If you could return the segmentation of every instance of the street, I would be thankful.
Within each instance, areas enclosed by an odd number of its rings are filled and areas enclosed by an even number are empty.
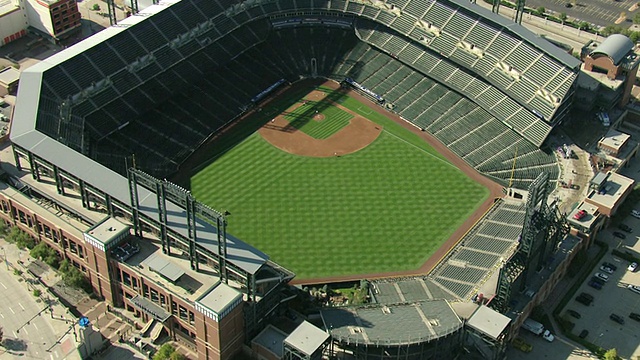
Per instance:
[[[62,320],[53,320],[46,304],[38,299],[27,290],[27,284],[18,281],[19,277],[13,273],[3,261],[0,270],[0,324],[4,329],[4,348],[0,348],[0,355],[4,358],[43,359],[57,359],[63,357],[63,352],[57,343],[59,336],[50,324],[51,321],[64,321]]]

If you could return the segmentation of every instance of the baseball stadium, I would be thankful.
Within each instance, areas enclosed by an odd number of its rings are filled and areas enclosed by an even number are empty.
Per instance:
[[[539,266],[566,229],[546,200],[560,173],[555,154],[544,146],[548,135],[565,120],[572,101],[580,61],[527,30],[471,2],[460,0],[276,0],[172,0],[159,2],[22,72],[10,136],[17,170],[27,172],[34,182],[55,187],[56,196],[38,195],[62,204],[58,198],[78,198],[83,208],[70,213],[96,212],[131,227],[137,244],[152,238],[165,270],[184,260],[185,272],[158,272],[163,278],[157,285],[175,301],[175,307],[121,284],[120,273],[131,272],[144,282],[143,265],[135,266],[113,259],[114,239],[84,239],[96,256],[87,272],[96,293],[111,303],[161,323],[173,337],[185,336],[200,359],[230,358],[269,334],[268,320],[286,304],[288,284],[321,284],[372,279],[370,306],[321,311],[327,335],[311,352],[296,345],[295,331],[283,340],[283,358],[313,358],[323,346],[360,358],[440,358],[463,343],[480,343],[462,332],[464,322],[450,303],[471,300],[491,277],[499,277],[494,304],[498,316],[514,307],[512,298],[533,277],[525,268]],[[183,296],[170,295],[183,273],[197,279],[206,272],[210,276]],[[363,318],[377,325],[374,334],[361,329]],[[93,231],[108,222],[85,216]],[[216,326],[220,340],[205,334],[207,326]],[[195,310],[194,320],[182,315],[182,307]],[[393,327],[401,318],[406,329]]]

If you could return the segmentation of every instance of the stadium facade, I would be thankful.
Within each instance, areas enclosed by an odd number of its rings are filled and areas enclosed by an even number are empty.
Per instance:
[[[535,180],[542,171],[551,175],[544,180],[554,182],[558,173],[554,155],[539,150],[554,126],[565,120],[573,95],[580,62],[522,27],[467,1],[321,1],[307,0],[257,1],[165,0],[22,72],[11,132],[11,139],[16,168],[30,171],[32,183],[55,186],[55,191],[31,190],[30,197],[15,188],[25,188],[15,181],[2,191],[2,217],[46,242],[86,273],[96,293],[116,307],[130,310],[194,348],[200,359],[227,359],[236,353],[266,326],[266,321],[289,296],[284,286],[294,275],[268,259],[268,255],[226,233],[226,215],[197,202],[186,189],[166,181],[199,146],[252,108],[268,88],[282,81],[293,82],[305,77],[324,77],[342,82],[347,79],[355,88],[424,131],[428,131],[476,169],[495,180],[521,188],[541,185]],[[421,345],[422,340],[409,340],[412,357],[436,356],[462,338],[460,320],[439,302],[426,303],[421,310],[402,305],[398,311],[447,314],[446,328],[434,330],[435,323],[426,327],[428,342],[441,337],[442,348]],[[67,231],[32,198],[47,202],[80,220],[75,230]],[[514,292],[504,279],[502,303]],[[536,207],[529,206],[525,218],[540,216]],[[78,197],[82,209],[70,204]],[[470,286],[460,299],[473,293]]]

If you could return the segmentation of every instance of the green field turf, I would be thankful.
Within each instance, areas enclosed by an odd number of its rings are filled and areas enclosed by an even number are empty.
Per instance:
[[[198,200],[215,208],[230,211],[228,232],[266,252],[273,260],[295,272],[302,279],[350,274],[362,274],[417,269],[463,223],[488,196],[488,190],[470,179],[446,160],[419,137],[352,98],[337,95],[335,101],[383,126],[384,130],[376,141],[358,152],[340,157],[322,158],[303,157],[286,153],[270,145],[256,132],[197,173],[191,180],[191,190]],[[270,111],[282,111],[298,99],[279,99]]]
[[[348,125],[350,120],[353,116],[347,112],[324,101],[316,102],[307,100],[304,104],[292,111],[285,114],[284,118],[289,121],[291,125],[312,137],[318,139],[326,139]],[[325,115],[323,121],[317,121],[312,118],[317,114]]]

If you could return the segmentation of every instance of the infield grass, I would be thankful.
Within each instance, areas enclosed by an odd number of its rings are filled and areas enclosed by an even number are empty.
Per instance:
[[[290,154],[273,147],[257,133],[252,134],[197,173],[191,180],[191,190],[198,200],[215,208],[230,211],[228,232],[265,252],[276,262],[296,273],[298,278],[305,279],[352,274],[365,274],[418,269],[489,195],[489,191],[448,162],[422,139],[352,98],[343,96],[335,99],[349,109],[383,126],[384,130],[375,142],[358,152],[340,157],[321,158],[305,157]],[[279,99],[263,112],[267,122],[271,113],[302,98],[298,92],[288,99]]]
[[[313,138],[320,139],[326,139],[334,134],[349,124],[350,120],[353,116],[349,113],[324,101],[315,102],[315,101],[306,100],[301,106],[292,111],[285,114],[284,117],[294,127],[302,131]],[[320,121],[312,119],[316,115],[321,115],[325,118]]]

